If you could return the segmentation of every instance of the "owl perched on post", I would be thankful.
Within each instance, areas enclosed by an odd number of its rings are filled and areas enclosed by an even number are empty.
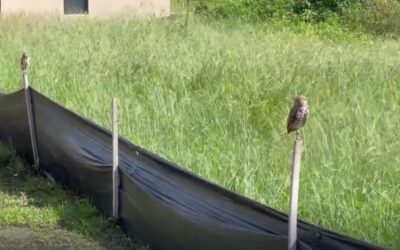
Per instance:
[[[29,66],[30,59],[27,53],[25,52],[23,52],[23,54],[21,58],[21,69],[25,72],[27,72],[27,70]]]
[[[290,111],[287,122],[287,129],[288,133],[290,133],[294,131],[296,131],[297,136],[298,134],[298,130],[302,128],[304,125],[307,119],[309,114],[309,110],[306,98],[303,96],[299,96],[295,98],[294,104]]]

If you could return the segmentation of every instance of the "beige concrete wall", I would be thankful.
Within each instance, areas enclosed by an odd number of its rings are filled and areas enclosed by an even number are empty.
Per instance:
[[[64,5],[63,0],[1,0],[1,13],[7,14],[18,13],[24,12],[30,14],[64,14]]]
[[[100,17],[111,17],[120,15],[141,16],[152,16],[156,17],[167,16],[170,14],[170,0],[88,0],[89,16]],[[24,12],[30,14],[55,14],[64,15],[64,0],[1,0],[1,13],[7,14]]]
[[[153,16],[157,17],[164,16],[168,16],[170,13],[170,0],[116,0],[112,1],[108,0],[89,0],[89,15],[99,17],[105,17],[121,15],[144,16]]]

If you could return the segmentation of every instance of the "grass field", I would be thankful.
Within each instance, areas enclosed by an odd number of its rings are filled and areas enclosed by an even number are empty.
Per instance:
[[[302,169],[299,211],[301,219],[392,249],[400,249],[400,153],[400,129],[400,42],[343,32],[338,36],[321,36],[311,28],[298,29],[278,24],[252,25],[223,22],[207,22],[193,19],[186,34],[182,29],[183,20],[171,21],[167,20],[149,21],[119,20],[111,21],[22,19],[2,17],[0,21],[0,91],[16,91],[20,86],[19,58],[24,49],[32,56],[30,75],[32,85],[50,98],[106,127],[110,127],[110,109],[112,96],[118,97],[121,104],[121,134],[131,141],[166,157],[210,180],[282,211],[288,211],[289,177],[293,136],[285,136],[285,124],[287,113],[295,95],[304,94],[309,100],[311,115],[304,132],[305,144]]]
[[[31,176],[23,161],[17,157],[6,147],[0,144],[0,249],[108,249],[119,250],[132,249],[143,250],[147,249],[136,244],[115,227],[113,223],[104,219],[96,209],[91,206],[88,200],[78,196],[43,178],[36,176]]]

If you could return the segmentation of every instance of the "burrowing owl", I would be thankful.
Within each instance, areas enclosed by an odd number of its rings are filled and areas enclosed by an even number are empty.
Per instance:
[[[290,111],[287,122],[287,127],[288,133],[293,132],[291,131],[296,131],[297,136],[298,134],[298,130],[302,128],[304,125],[306,121],[309,114],[309,110],[306,98],[303,96],[299,96],[295,98],[294,104]]]
[[[25,72],[26,72],[29,66],[29,63],[30,59],[27,53],[25,52],[24,52],[21,58],[21,69]]]

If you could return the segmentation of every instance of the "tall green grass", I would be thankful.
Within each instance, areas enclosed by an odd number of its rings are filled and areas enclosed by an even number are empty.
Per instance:
[[[309,100],[311,115],[304,131],[305,144],[302,169],[299,211],[301,219],[393,249],[400,248],[400,153],[400,129],[400,43],[393,41],[361,36],[356,39],[350,34],[339,40],[326,39],[312,32],[294,32],[292,28],[276,25],[250,25],[226,22],[205,22],[192,19],[187,33],[182,30],[183,20],[172,21],[151,21],[117,20],[111,21],[22,19],[17,17],[0,19],[0,91],[18,90],[21,81],[18,61],[22,51],[27,50],[32,57],[30,75],[32,86],[66,107],[109,128],[111,97],[118,97],[121,104],[121,133],[131,141],[182,165],[208,179],[282,211],[288,211],[290,166],[293,137],[285,135],[285,121],[294,96],[303,93]]]

